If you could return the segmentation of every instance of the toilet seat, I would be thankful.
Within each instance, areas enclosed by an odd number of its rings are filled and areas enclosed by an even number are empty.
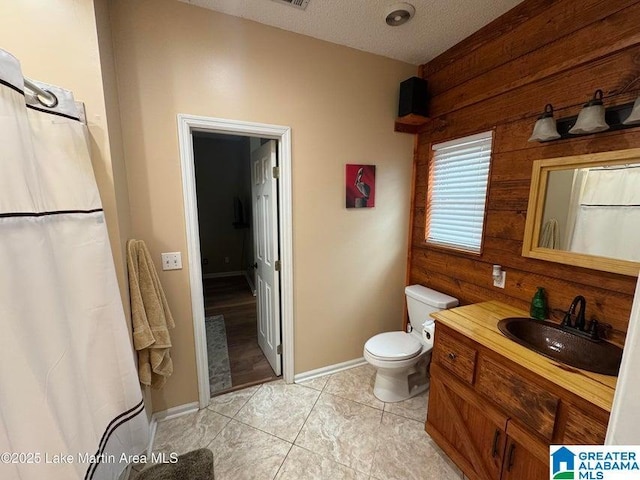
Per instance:
[[[365,344],[365,350],[373,357],[380,360],[391,361],[397,361],[410,359],[419,355],[422,351],[422,344],[410,334],[400,331],[387,332],[376,335],[368,340]]]

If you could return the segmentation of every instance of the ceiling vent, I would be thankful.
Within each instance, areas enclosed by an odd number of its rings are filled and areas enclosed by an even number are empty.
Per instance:
[[[413,5],[406,3],[400,3],[392,5],[388,8],[387,12],[386,21],[387,25],[395,27],[402,25],[409,21],[415,14],[415,8]]]
[[[305,10],[310,0],[273,0],[273,1],[291,6],[295,7],[302,10]]]

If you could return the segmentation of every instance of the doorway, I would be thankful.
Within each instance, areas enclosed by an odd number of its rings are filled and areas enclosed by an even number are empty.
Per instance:
[[[276,142],[270,139],[196,131],[192,133],[193,142],[200,250],[204,299],[209,385],[212,396],[240,388],[272,380],[281,375],[281,357],[275,350],[280,343],[279,288],[274,269],[267,263],[278,252],[277,209],[270,209],[273,199],[277,199],[277,185],[272,177],[272,168],[277,163]],[[262,168],[263,159],[269,164]]]
[[[227,340],[231,379],[216,385],[214,391],[222,385],[222,392],[234,388],[233,376],[235,371],[238,383],[244,385],[275,377],[281,372],[287,384],[293,382],[293,338],[291,192],[291,153],[290,128],[186,115],[178,115],[188,249],[200,408],[207,407],[211,393],[211,384],[216,383],[224,372],[216,371],[211,377],[207,333]],[[219,144],[214,150],[234,150],[250,152],[235,170],[210,162],[211,156],[203,153],[200,143]],[[212,225],[219,238],[209,239],[207,231],[211,226],[201,220],[212,215],[224,219]],[[226,185],[235,185],[226,201],[215,196],[225,189],[211,180],[215,177]],[[260,347],[250,350],[242,343],[251,337],[253,331],[260,340]],[[202,189],[209,198],[199,198]],[[260,378],[250,379],[253,374]]]

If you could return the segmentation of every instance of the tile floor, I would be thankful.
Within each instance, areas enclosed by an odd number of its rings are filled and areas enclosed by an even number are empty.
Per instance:
[[[216,480],[272,479],[283,480],[411,480],[463,480],[461,472],[432,441],[424,430],[428,397],[427,393],[399,403],[384,403],[373,397],[372,390],[375,370],[367,364],[331,375],[289,386],[281,380],[214,397],[208,409],[159,423],[153,451],[185,453],[196,448],[207,447],[214,453],[214,472]],[[137,475],[134,470],[130,479]]]

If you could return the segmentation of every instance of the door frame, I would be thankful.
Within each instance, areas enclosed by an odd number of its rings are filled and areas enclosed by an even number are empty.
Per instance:
[[[186,234],[195,347],[200,409],[205,408],[210,404],[209,379],[207,357],[204,300],[202,285],[202,274],[193,145],[192,132],[199,131],[233,135],[274,139],[278,142],[278,163],[280,174],[278,189],[278,203],[281,276],[280,288],[281,308],[280,318],[281,322],[282,368],[284,381],[291,384],[294,380],[294,336],[293,313],[293,257],[291,147],[291,127],[185,114],[177,114],[177,120],[181,163]]]

